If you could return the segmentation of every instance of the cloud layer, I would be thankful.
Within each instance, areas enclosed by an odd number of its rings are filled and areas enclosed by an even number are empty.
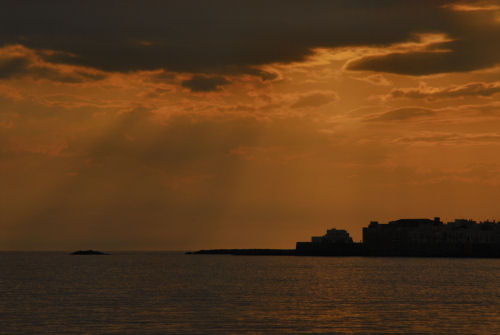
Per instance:
[[[55,65],[43,60],[41,55],[36,54],[34,51],[18,45],[0,48],[0,79],[7,79],[24,77],[28,77],[35,80],[44,79],[56,82],[67,83],[81,83],[87,81],[92,81],[104,79],[107,76],[101,72],[82,67],[74,66]]]
[[[479,82],[477,83],[470,83],[463,85],[457,85],[441,88],[422,87],[413,89],[396,89],[391,92],[391,97],[396,98],[425,99],[429,100],[448,99],[470,97],[491,97],[496,94],[500,93],[500,82],[485,83]]]
[[[230,81],[223,77],[219,76],[203,76],[197,75],[189,79],[182,81],[181,85],[189,89],[193,92],[208,92],[215,91],[219,90],[222,86],[230,84]]]
[[[179,2],[159,1],[87,1],[83,2],[53,1],[42,5],[36,1],[8,1],[3,2],[3,9],[0,15],[0,45],[21,44],[39,51],[54,50],[59,52],[42,55],[49,62],[81,65],[107,71],[165,70],[179,72],[223,74],[238,73],[258,75],[265,78],[273,75],[258,69],[260,65],[302,61],[313,52],[314,48],[331,48],[361,46],[385,46],[414,40],[417,33],[443,33],[453,40],[438,47],[449,52],[430,50],[423,52],[395,53],[366,57],[350,64],[349,69],[378,71],[417,75],[456,71],[466,71],[493,66],[500,60],[498,42],[500,31],[493,10],[467,12],[454,10],[453,1],[440,0],[378,1],[317,1],[312,5],[300,0],[258,1],[238,1],[220,0],[210,1],[192,0]],[[13,61],[9,66],[14,69],[21,65]]]

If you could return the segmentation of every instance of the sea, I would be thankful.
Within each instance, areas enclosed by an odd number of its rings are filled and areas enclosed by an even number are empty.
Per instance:
[[[65,252],[0,252],[0,334],[278,334],[500,334],[500,259],[333,257],[196,255],[188,255],[178,252],[118,252],[102,256],[73,256]]]

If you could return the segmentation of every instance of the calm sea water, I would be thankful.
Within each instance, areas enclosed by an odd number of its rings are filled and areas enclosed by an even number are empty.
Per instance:
[[[375,333],[450,334],[500,334],[500,260],[492,259],[355,258],[321,258],[299,257],[186,255],[178,253],[120,253],[107,256],[72,256],[62,253],[4,253],[0,254],[0,334],[198,334],[341,333],[371,334]]]

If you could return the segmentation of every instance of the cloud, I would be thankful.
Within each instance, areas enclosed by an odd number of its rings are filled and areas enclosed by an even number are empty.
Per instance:
[[[395,89],[389,94],[393,98],[400,98],[423,99],[431,100],[460,98],[469,97],[490,97],[500,92],[500,82],[494,82],[488,83],[478,82],[476,83],[470,83],[463,85],[458,85],[442,88],[435,88],[423,87],[407,89]]]
[[[354,77],[354,79],[362,81],[369,83],[373,85],[382,86],[389,86],[393,84],[388,80],[388,79],[381,75],[369,75],[371,76]]]
[[[5,57],[0,59],[0,79],[7,79],[21,73],[25,73],[27,69],[31,62],[27,58],[23,57]]]
[[[290,106],[293,108],[300,108],[315,107],[319,107],[331,103],[337,99],[336,93],[323,93],[319,92],[317,93],[313,93],[301,96],[296,100],[297,101]]]
[[[363,57],[348,64],[347,69],[357,71],[369,71],[390,73],[416,76],[455,72],[465,72],[492,67],[500,63],[500,46],[492,41],[500,39],[500,29],[498,24],[493,24],[488,28],[484,27],[480,29],[474,29],[472,26],[470,32],[450,36],[454,41],[445,42],[434,46],[434,50],[407,52],[397,52],[381,55]]]
[[[219,76],[205,76],[197,75],[187,80],[182,81],[181,85],[186,88],[188,88],[193,92],[208,92],[215,91],[219,90],[222,86],[230,84],[230,81],[223,77]]]
[[[445,0],[371,1],[320,1],[311,6],[305,1],[295,0],[259,1],[193,0],[178,2],[147,0],[143,1],[123,0],[119,6],[112,2],[92,0],[81,2],[53,1],[40,7],[36,1],[23,2],[8,0],[2,3],[4,9],[0,14],[0,45],[21,44],[38,51],[48,62],[80,65],[107,71],[123,72],[162,69],[174,72],[223,75],[238,73],[259,76],[264,80],[272,79],[277,75],[259,69],[264,64],[299,62],[311,55],[314,49],[365,46],[385,46],[414,40],[415,33],[442,33],[455,40],[445,46],[451,51],[447,53],[430,52],[407,54],[394,54],[365,58],[351,64],[349,68],[353,70],[366,70],[420,75],[453,71],[465,71],[487,67],[498,62],[500,53],[496,44],[499,34],[494,11],[462,12],[443,7],[450,2]],[[45,49],[59,52],[46,53]]]
[[[44,79],[56,82],[67,83],[80,83],[90,81],[103,80],[106,76],[104,73],[90,70],[81,67],[69,66],[60,66],[44,62],[39,55],[35,54],[33,51],[21,46],[9,46],[0,49],[0,79],[7,79],[23,77],[29,77],[36,80],[40,79]]]
[[[445,53],[423,52],[416,52],[412,53],[396,53],[380,56],[372,56],[364,57],[358,60],[349,63],[347,69],[357,71],[366,71],[383,72],[410,75],[427,75],[442,72],[451,72],[455,66],[454,64],[450,64],[446,61],[449,57]]]
[[[423,132],[422,134],[401,137],[395,140],[400,143],[423,144],[437,144],[435,143],[453,145],[459,144],[462,145],[467,144],[471,145],[478,144],[500,144],[500,134],[496,133],[455,133],[433,132]]]
[[[369,121],[403,121],[418,118],[434,116],[436,113],[435,111],[428,109],[416,107],[408,107],[406,108],[402,108],[393,110],[380,114],[374,117],[372,116],[364,120]]]
[[[450,8],[456,11],[466,11],[464,12],[473,11],[496,11],[500,10],[500,5],[491,1],[484,0],[482,1],[456,1],[450,4],[444,5],[443,4],[443,8]]]
[[[500,63],[500,44],[493,42],[500,39],[500,25],[498,25],[498,10],[493,9],[489,10],[459,11],[454,10],[454,6],[440,6],[449,10],[448,22],[437,30],[446,34],[447,39],[443,41],[432,43],[422,50],[387,52],[383,52],[379,55],[366,56],[350,62],[346,68],[350,70],[382,72],[416,76],[440,73],[459,72],[465,72],[492,67]],[[481,6],[488,3],[492,5],[493,1],[483,1]],[[460,20],[461,24],[457,24]]]

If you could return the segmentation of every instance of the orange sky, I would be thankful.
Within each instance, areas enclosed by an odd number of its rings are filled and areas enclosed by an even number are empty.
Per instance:
[[[361,229],[371,220],[386,221],[399,218],[422,217],[500,219],[497,197],[500,188],[500,1],[356,1],[276,1],[271,5],[264,2],[190,1],[183,3],[128,0],[103,4],[92,0],[76,6],[60,0],[39,9],[37,2],[7,2],[0,21],[0,250],[52,250],[90,248],[109,250],[180,250],[210,248],[293,248],[296,241],[306,240],[331,228],[347,229],[356,241],[361,239]]]

